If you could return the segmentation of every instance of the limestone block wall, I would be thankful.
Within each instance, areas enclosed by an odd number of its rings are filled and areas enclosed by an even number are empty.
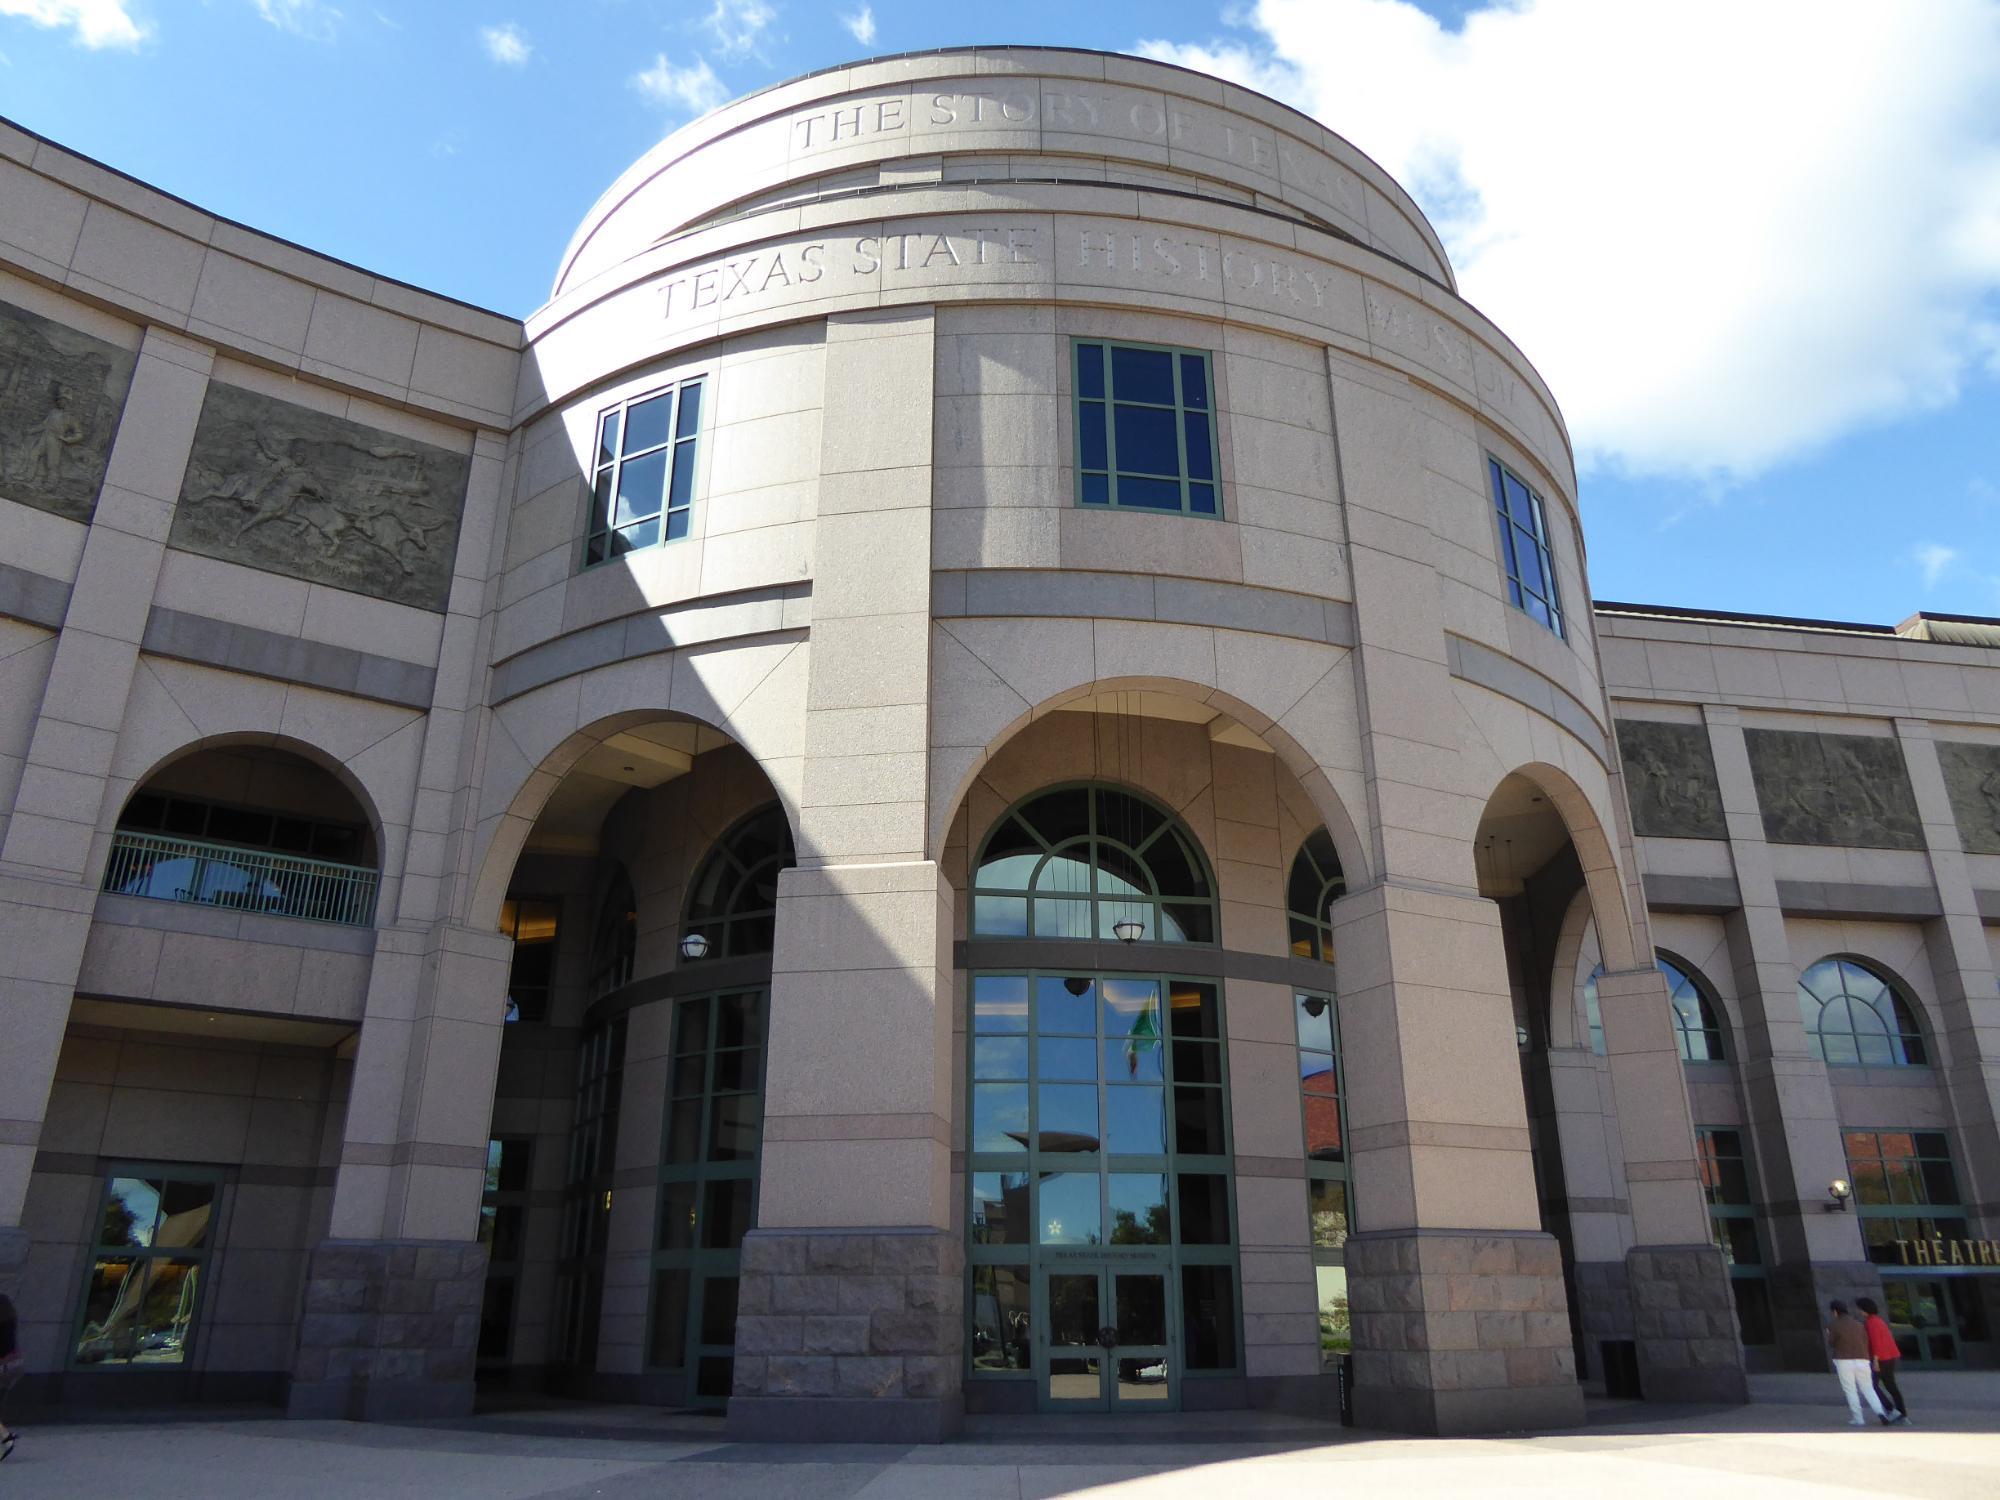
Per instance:
[[[193,1030],[175,1035],[92,1023],[72,1024],[51,1089],[46,1145],[38,1157],[21,1224],[34,1241],[20,1290],[21,1336],[42,1399],[90,1399],[111,1394],[92,1386],[89,1366],[69,1366],[80,1295],[95,1250],[106,1162],[139,1167],[184,1164],[221,1171],[221,1183],[202,1274],[207,1283],[190,1343],[193,1376],[213,1399],[261,1401],[290,1370],[309,1248],[325,1233],[350,1068],[328,1047],[218,1039]],[[95,1372],[99,1388],[117,1375]]]

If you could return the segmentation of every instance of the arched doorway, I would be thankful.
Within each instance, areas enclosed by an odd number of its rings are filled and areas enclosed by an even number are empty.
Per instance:
[[[515,939],[482,1223],[489,1259],[479,1370],[485,1385],[677,1406],[718,1406],[729,1397],[733,1370],[737,1253],[754,1217],[763,1120],[763,1065],[777,872],[792,861],[792,827],[763,768],[729,736],[684,716],[631,714],[582,732],[550,757],[564,766],[536,806],[517,811],[527,825],[499,900],[501,927]]]

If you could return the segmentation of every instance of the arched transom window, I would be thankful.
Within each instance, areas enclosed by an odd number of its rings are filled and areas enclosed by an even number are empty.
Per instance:
[[[1718,1015],[1697,972],[1657,953],[1656,964],[1667,982],[1679,1053],[1683,1061],[1723,1061],[1726,1057],[1723,1030]],[[1607,1054],[1597,983],[1605,969],[1601,963],[1594,968],[1584,986],[1585,1013],[1591,1050],[1598,1056]]]
[[[707,957],[722,958],[771,953],[773,948],[778,873],[796,863],[790,827],[781,807],[774,803],[744,818],[716,842],[690,884],[682,935],[699,934],[708,940]]]
[[[1295,956],[1331,962],[1334,956],[1330,904],[1345,892],[1344,874],[1328,830],[1322,826],[1306,838],[1293,862],[1288,880],[1287,899],[1291,951]]]
[[[1195,843],[1173,816],[1135,793],[1103,785],[1079,785],[1046,790],[1015,806],[989,834],[974,871],[973,932],[977,936],[1069,939],[1114,938],[1118,924],[1137,921],[1142,941],[1211,943],[1216,933],[1214,888]]]
[[[1830,1065],[1863,1066],[1921,1066],[1928,1062],[1925,1044],[1913,1008],[1890,981],[1856,961],[1830,957],[1811,965],[1800,978],[1799,994],[1803,1023],[1812,1052]]]
[[[1695,971],[1683,968],[1665,955],[1656,955],[1656,963],[1668,983],[1679,1052],[1683,1061],[1724,1061],[1726,1057],[1723,1028],[1703,982]]]

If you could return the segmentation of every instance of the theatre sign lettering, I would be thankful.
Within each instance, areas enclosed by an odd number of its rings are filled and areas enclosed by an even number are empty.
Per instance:
[[[2000,1241],[1989,1239],[1935,1239],[1898,1239],[1894,1241],[1900,1257],[1900,1265],[1935,1269],[1962,1268],[2000,1268]]]

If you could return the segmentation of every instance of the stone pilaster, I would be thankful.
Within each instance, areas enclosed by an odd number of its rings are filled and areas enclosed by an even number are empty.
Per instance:
[[[1750,1398],[1725,1261],[1711,1242],[1709,1216],[1696,1172],[1690,1108],[1670,1018],[1670,1001],[1660,971],[1650,962],[1642,969],[1601,974],[1598,987],[1634,1233],[1639,1243],[1625,1253],[1642,1392],[1648,1399],[1740,1403]]]
[[[1731,705],[1704,705],[1741,905],[1724,920],[1739,1001],[1742,1048],[1737,1060],[1757,1170],[1757,1188],[1773,1248],[1772,1289],[1774,1322],[1781,1360],[1788,1369],[1824,1369],[1823,1308],[1827,1296],[1842,1296],[1847,1277],[1839,1268],[1859,1262],[1861,1247],[1853,1216],[1823,1213],[1829,1181],[1848,1175],[1836,1105],[1826,1066],[1808,1051],[1798,998],[1798,971],[1792,956],[1738,710]]]
[[[298,1354],[288,1400],[288,1415],[305,1418],[363,1420],[455,1417],[469,1415],[487,1252],[477,1241],[328,1241],[315,1248],[309,1261]]]
[[[798,1441],[932,1442],[953,1436],[961,1422],[963,1244],[955,1232],[928,1230],[858,1232],[757,1230],[744,1241],[737,1324],[736,1393],[728,1408],[730,1436],[757,1440],[779,1436]]]
[[[1584,1413],[1566,1307],[1559,1246],[1552,1236],[1533,1232],[1491,1233],[1415,1230],[1356,1233],[1347,1243],[1355,1366],[1356,1424],[1438,1436],[1581,1425]]]
[[[0,1098],[0,1226],[18,1225],[97,893],[107,840],[97,831],[117,810],[106,808],[111,773],[174,511],[214,352],[155,325],[144,337],[75,578],[0,850],[0,1010],[7,1016],[9,1085]]]

